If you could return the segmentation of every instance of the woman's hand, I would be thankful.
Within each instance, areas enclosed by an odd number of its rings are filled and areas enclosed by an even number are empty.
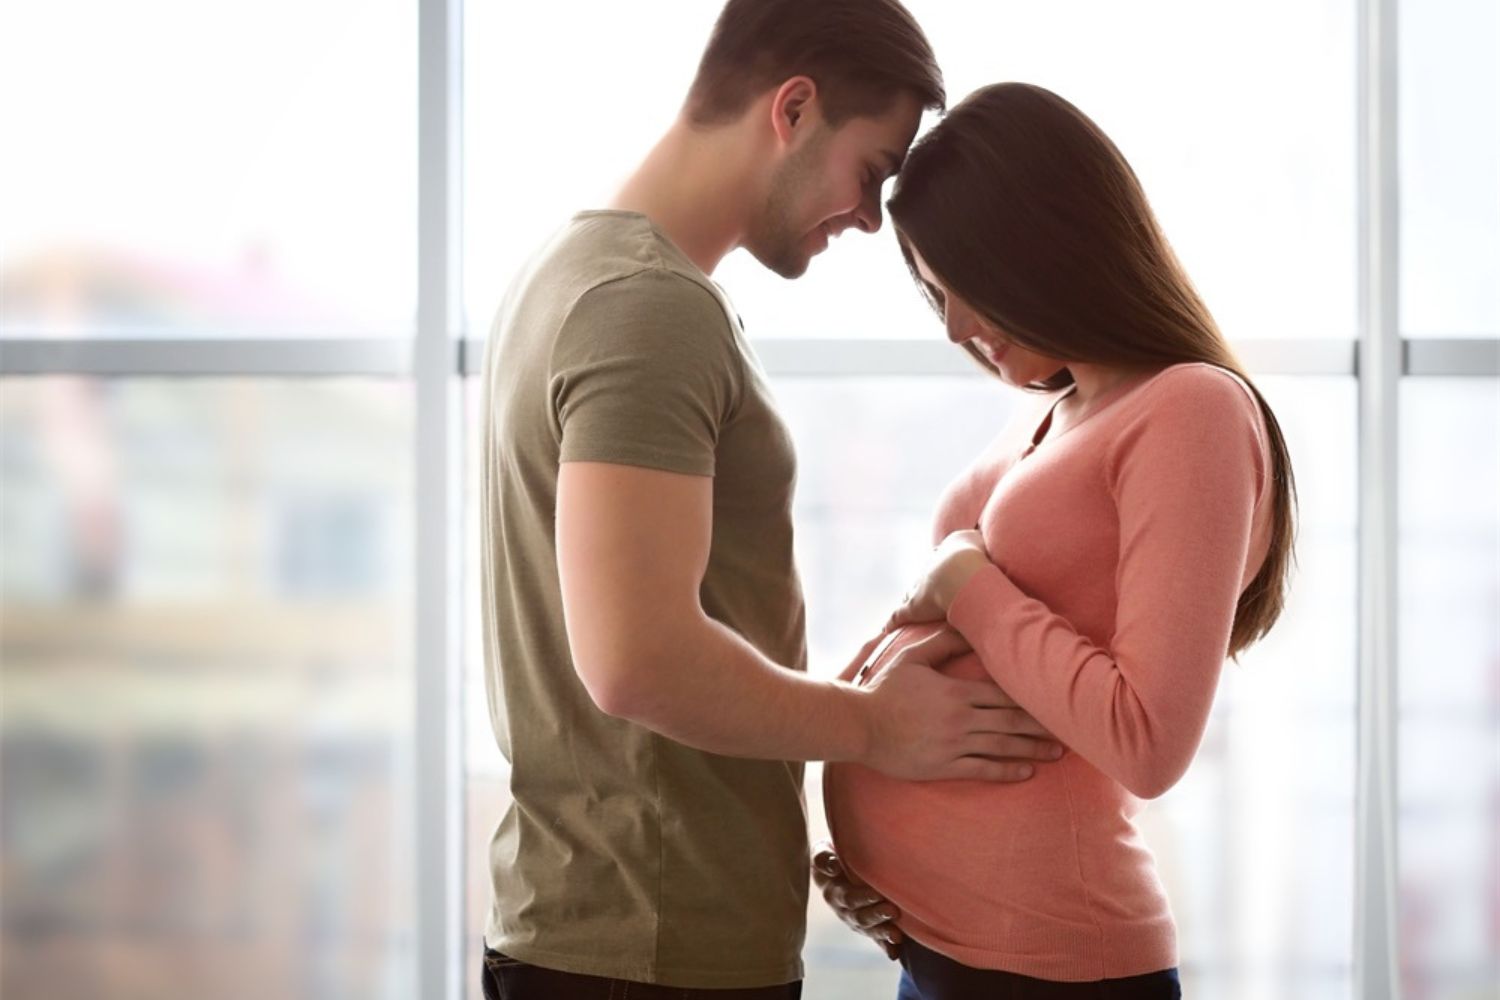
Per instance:
[[[935,549],[930,563],[924,575],[906,596],[903,603],[885,624],[885,631],[912,623],[946,620],[949,609],[957,595],[977,571],[990,562],[980,531],[969,529],[950,533]]]
[[[812,863],[813,879],[826,902],[849,927],[870,938],[880,945],[891,960],[898,958],[902,934],[895,922],[900,912],[868,886],[856,884],[845,871],[831,843],[824,840],[814,847]]]

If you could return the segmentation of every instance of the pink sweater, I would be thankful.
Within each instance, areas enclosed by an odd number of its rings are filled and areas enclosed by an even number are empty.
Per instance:
[[[830,826],[846,867],[901,908],[904,933],[964,964],[1059,981],[1089,981],[1148,973],[1178,964],[1172,917],[1150,851],[1133,822],[1147,799],[1161,795],[1182,776],[1199,746],[1226,654],[1236,601],[1265,558],[1270,527],[1269,456],[1259,410],[1245,385],[1219,368],[1196,364],[1173,366],[1106,399],[1080,423],[1031,447],[1041,414],[1016,424],[948,489],[938,508],[933,540],[978,524],[992,560],[957,596],[948,618],[976,650],[942,668],[953,676],[992,678],[1070,749],[1057,763],[1041,763],[1032,779],[1006,786],[964,781],[905,783],[852,764],[826,768],[825,795]],[[882,667],[903,644],[901,635],[879,655]]]

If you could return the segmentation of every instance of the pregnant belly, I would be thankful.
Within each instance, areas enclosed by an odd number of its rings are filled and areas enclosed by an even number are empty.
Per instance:
[[[1148,851],[1129,819],[1132,800],[1124,790],[1075,754],[1067,752],[1061,760],[1043,764],[1030,780],[1014,783],[897,780],[858,765],[829,763],[824,769],[824,807],[836,849],[850,875],[878,891],[902,911],[900,926],[911,936],[985,967],[1013,967],[992,962],[999,941],[1009,955],[1088,955],[1098,948],[1097,915],[1089,901],[1096,894],[1110,900],[1112,917],[1135,928],[1170,926],[1170,916]],[[905,648],[943,626],[909,626],[876,650],[862,683],[880,674]],[[978,657],[971,653],[935,667],[944,674],[967,679],[989,679]],[[1051,975],[1061,970],[1034,965],[1032,975]]]
[[[952,925],[956,910],[986,913],[992,918],[1015,909],[1021,882],[1044,874],[1038,869],[1065,862],[1056,845],[1066,843],[1073,824],[1064,789],[1064,768],[1081,761],[1070,755],[1043,768],[1030,781],[1004,784],[964,780],[918,782],[894,779],[856,764],[828,764],[824,772],[824,801],[831,834],[847,871],[895,903],[903,912],[903,923],[915,917],[918,927]],[[940,623],[904,627],[878,648],[856,682],[865,684],[889,667],[902,651],[945,626]],[[977,654],[969,653],[933,667],[945,675],[972,680],[990,680]]]
[[[846,869],[909,912],[921,908],[921,900],[980,890],[986,874],[1006,865],[1006,846],[1014,838],[995,834],[996,821],[1003,815],[1040,809],[1034,782],[1004,785],[974,781],[917,782],[894,779],[859,765],[831,763],[824,768],[825,808],[831,832]],[[888,636],[851,680],[863,685],[880,675],[906,649],[946,627],[944,622],[905,626]],[[990,680],[977,654],[969,652],[932,668],[945,675],[968,680]]]

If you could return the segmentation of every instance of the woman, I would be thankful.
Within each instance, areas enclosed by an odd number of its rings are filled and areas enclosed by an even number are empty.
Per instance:
[[[1173,921],[1150,853],[1133,822],[1143,805],[1181,778],[1201,740],[1222,665],[1268,631],[1281,612],[1293,543],[1294,487],[1285,441],[1272,411],[1243,371],[1165,241],[1134,173],[1109,139],[1074,106],[1040,87],[1013,83],[986,87],[961,103],[912,150],[889,207],[907,263],[956,342],[1005,382],[1046,395],[1037,409],[1016,421],[945,493],[935,514],[933,563],[888,624],[891,634],[854,679],[871,677],[905,644],[940,627],[955,627],[975,650],[941,669],[958,676],[990,678],[1068,750],[1020,784],[904,783],[849,764],[827,767],[824,794],[839,861],[868,898],[846,898],[850,883],[819,876],[830,899],[867,921],[880,915],[876,894],[900,911],[902,1000],[972,997],[1180,997]]]

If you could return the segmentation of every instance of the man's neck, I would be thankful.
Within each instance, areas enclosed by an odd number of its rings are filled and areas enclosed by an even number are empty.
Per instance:
[[[655,146],[610,201],[607,208],[642,213],[703,271],[711,275],[723,258],[739,245],[748,222],[750,196],[759,180],[745,166],[754,161],[743,131],[732,126],[709,130],[696,130],[680,118]]]

